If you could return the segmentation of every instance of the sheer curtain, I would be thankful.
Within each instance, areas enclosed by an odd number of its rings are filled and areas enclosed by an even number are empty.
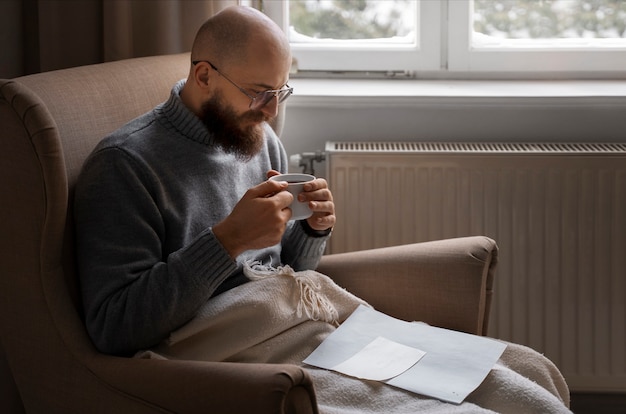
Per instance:
[[[185,52],[190,50],[195,32],[206,19],[226,6],[241,3],[237,0],[0,0],[0,78],[8,78],[45,71],[134,57]]]

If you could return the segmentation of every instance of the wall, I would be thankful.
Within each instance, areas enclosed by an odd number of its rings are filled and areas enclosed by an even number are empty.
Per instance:
[[[473,141],[598,142],[626,142],[626,84],[622,82],[573,82],[553,84],[543,83],[514,84],[517,90],[507,97],[512,83],[491,84],[490,89],[485,87],[486,82],[454,84],[454,91],[440,94],[432,90],[427,94],[406,92],[411,88],[425,89],[430,83],[403,83],[397,81],[386,88],[387,94],[375,96],[376,90],[364,85],[357,90],[344,88],[338,83],[327,90],[322,90],[311,81],[294,79],[289,84],[294,87],[294,96],[287,101],[286,118],[282,139],[288,153],[293,154],[323,150],[326,141],[392,141],[396,140],[419,141]],[[324,164],[316,168],[316,175],[325,176]],[[392,96],[395,89],[402,92]],[[448,84],[438,83],[442,89]],[[461,85],[468,85],[464,90]]]

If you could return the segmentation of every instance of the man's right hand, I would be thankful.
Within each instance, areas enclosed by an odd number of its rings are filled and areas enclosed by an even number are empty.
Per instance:
[[[275,245],[279,243],[285,231],[287,223],[291,217],[291,209],[288,208],[294,198],[289,192],[284,191],[287,187],[287,182],[266,181],[256,186],[250,188],[238,202],[229,216],[213,227],[213,233],[230,255],[234,259],[246,250],[259,249]]]

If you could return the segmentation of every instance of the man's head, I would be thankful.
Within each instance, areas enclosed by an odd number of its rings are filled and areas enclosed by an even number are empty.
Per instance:
[[[226,150],[244,158],[254,155],[263,144],[263,123],[277,115],[278,98],[273,95],[285,97],[290,93],[285,91],[263,94],[267,90],[286,90],[291,62],[291,55],[287,38],[279,27],[261,12],[247,7],[229,7],[207,20],[198,31],[191,50],[192,64],[187,82],[181,94],[184,103],[203,120],[213,133],[216,141]]]

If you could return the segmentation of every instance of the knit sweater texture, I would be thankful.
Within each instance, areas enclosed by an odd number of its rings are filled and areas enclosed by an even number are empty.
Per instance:
[[[233,261],[213,233],[211,227],[225,218],[248,189],[266,180],[266,172],[272,169],[286,173],[288,156],[270,125],[264,124],[265,142],[261,151],[247,163],[223,151],[213,140],[211,132],[182,102],[179,95],[185,81],[181,81],[174,86],[168,100],[151,111],[130,122],[100,142],[86,161],[76,187],[74,206],[79,275],[87,329],[96,346],[103,352],[124,355],[154,346],[193,317],[201,306],[213,296],[247,281],[242,270],[244,261],[253,260],[272,266],[288,264],[297,270],[313,269],[317,266],[328,237],[311,234],[303,223],[290,221],[280,244],[260,250],[246,251]]]

